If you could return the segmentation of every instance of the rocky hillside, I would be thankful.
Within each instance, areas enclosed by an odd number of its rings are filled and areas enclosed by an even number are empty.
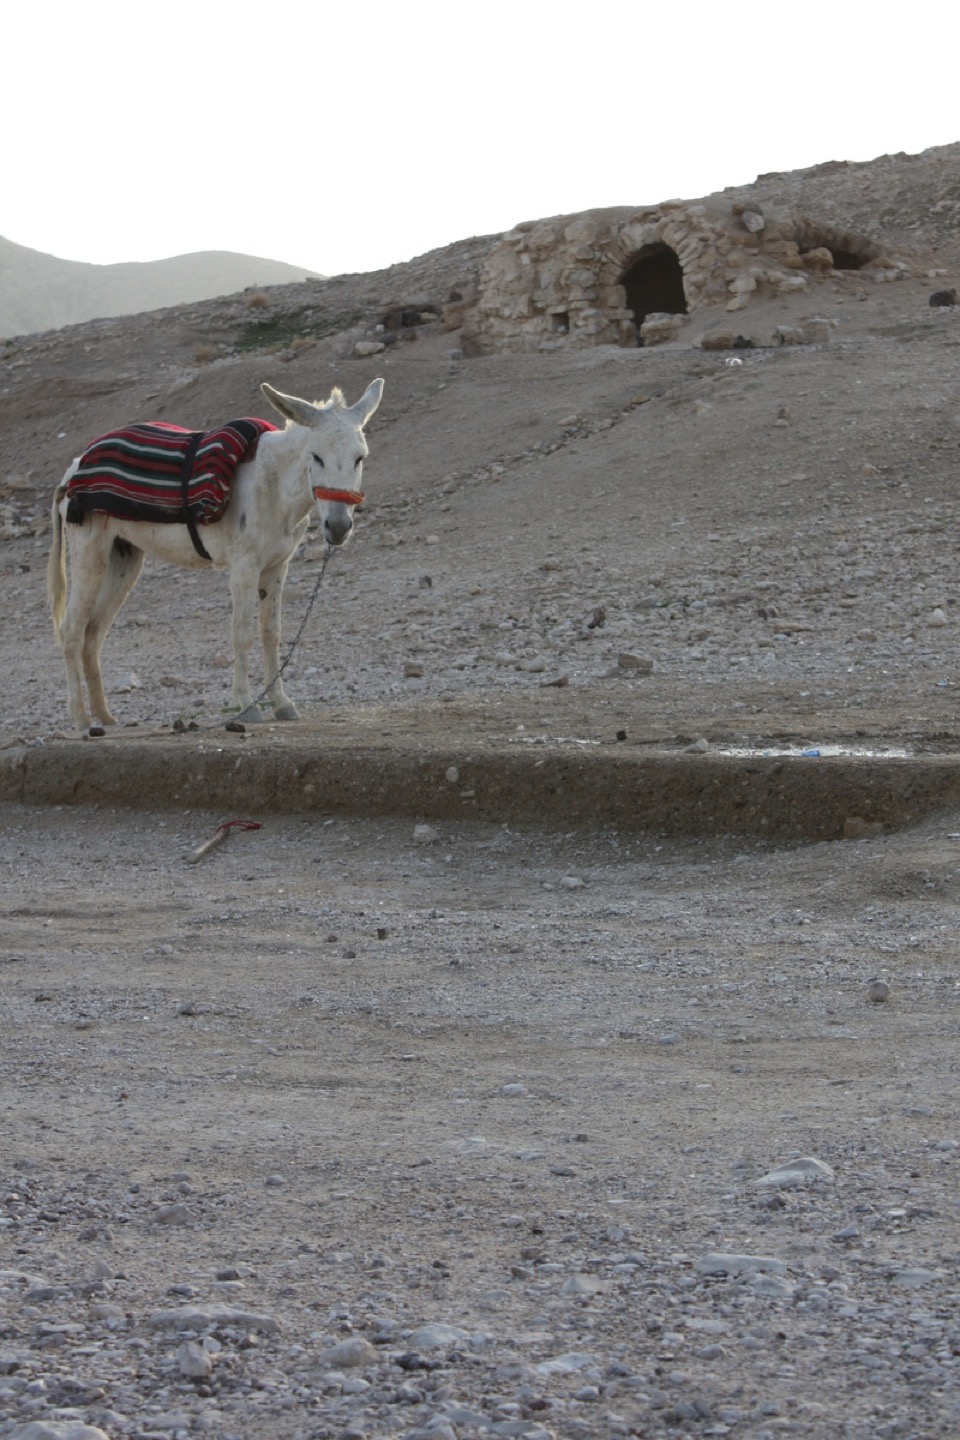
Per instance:
[[[283,262],[230,252],[199,252],[151,262],[98,265],[69,261],[22,246],[0,237],[0,338],[45,331],[102,317],[134,314],[176,304],[188,303],[235,292],[251,285],[272,285],[303,279],[315,273]]]

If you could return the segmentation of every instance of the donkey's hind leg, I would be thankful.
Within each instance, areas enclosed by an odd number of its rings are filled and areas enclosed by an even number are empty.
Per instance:
[[[83,654],[86,631],[108,568],[111,540],[96,517],[90,516],[80,525],[69,524],[64,527],[69,556],[69,591],[59,636],[66,672],[68,713],[73,724],[82,728],[90,724],[90,716],[87,712],[83,681]]]
[[[124,601],[140,576],[144,562],[144,552],[120,537],[113,540],[103,578],[86,626],[83,642],[82,659],[92,713],[105,724],[115,724],[115,717],[111,714],[104,691],[100,660],[104,640]]]

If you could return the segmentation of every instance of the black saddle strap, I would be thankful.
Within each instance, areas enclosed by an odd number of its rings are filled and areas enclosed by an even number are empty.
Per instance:
[[[205,432],[195,432],[191,437],[183,463],[181,474],[182,503],[184,520],[194,547],[199,556],[208,561],[212,559],[201,541],[196,524],[190,511],[188,500],[189,488],[196,453]]]

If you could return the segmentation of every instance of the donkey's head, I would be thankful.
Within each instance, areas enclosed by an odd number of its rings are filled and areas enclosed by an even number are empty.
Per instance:
[[[354,507],[362,502],[362,464],[369,451],[362,431],[380,403],[384,381],[378,378],[371,383],[358,402],[348,408],[339,389],[334,389],[326,402],[315,403],[283,394],[265,383],[260,386],[269,403],[286,418],[288,430],[291,426],[303,427],[305,475],[319,506],[322,534],[329,545],[342,545],[352,532]]]

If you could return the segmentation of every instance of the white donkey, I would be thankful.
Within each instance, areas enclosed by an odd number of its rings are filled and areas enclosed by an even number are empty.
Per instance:
[[[290,560],[306,534],[314,502],[319,506],[322,533],[328,545],[342,545],[352,532],[354,506],[361,501],[361,465],[369,450],[362,431],[380,403],[384,381],[376,378],[356,404],[349,408],[336,388],[325,403],[313,403],[261,386],[264,395],[286,420],[286,428],[261,434],[253,460],[238,465],[223,518],[201,527],[206,560],[197,552],[186,524],[148,522],[92,512],[79,523],[67,523],[67,484],[81,462],[75,459],[55,492],[52,511],[53,539],[48,568],[48,592],[56,636],[64,655],[70,719],[82,729],[94,718],[105,724],[115,724],[104,693],[100,662],[103,641],[122,604],[139,577],[147,554],[181,567],[229,569],[234,665],[232,696],[244,723],[257,723],[265,719],[250,689],[249,672],[258,606],[266,698],[272,702],[276,720],[296,720],[299,713],[284,691],[280,669],[281,596]],[[86,679],[91,713],[85,707],[82,678]],[[67,598],[67,548],[70,553],[70,586]]]

